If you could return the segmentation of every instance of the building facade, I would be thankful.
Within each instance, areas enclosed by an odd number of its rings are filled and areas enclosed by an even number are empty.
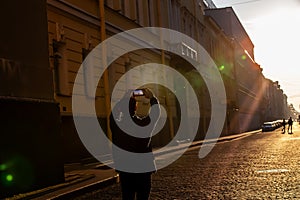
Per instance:
[[[161,27],[171,29],[185,34],[192,38],[202,46],[214,61],[222,77],[226,92],[226,99],[219,103],[227,106],[226,115],[222,136],[257,129],[266,118],[265,113],[270,111],[265,110],[265,105],[270,102],[271,94],[266,95],[267,89],[263,89],[264,78],[260,66],[255,62],[253,49],[254,45],[236,16],[232,8],[217,9],[212,1],[194,0],[190,1],[178,0],[147,0],[143,1],[133,0],[89,0],[85,1],[73,0],[47,0],[49,48],[49,59],[54,78],[55,92],[55,99],[60,103],[60,112],[62,117],[63,141],[65,149],[65,161],[70,162],[88,157],[89,153],[85,149],[77,134],[72,115],[72,92],[77,72],[83,62],[90,52],[102,41],[118,33],[136,28],[149,27]],[[166,65],[176,70],[189,80],[197,96],[199,104],[199,110],[201,114],[196,139],[204,138],[211,119],[211,101],[209,91],[201,76],[193,67],[191,63],[201,63],[199,52],[192,44],[188,45],[183,42],[174,44],[174,48],[180,49],[180,53],[176,55],[168,51],[157,49],[144,49],[126,53],[113,62],[101,77],[96,89],[95,108],[101,126],[110,138],[107,119],[110,113],[111,103],[117,99],[111,99],[111,95],[117,82],[129,71],[133,72],[124,82],[122,91],[124,92],[129,86],[134,84],[138,87],[140,83],[146,80],[160,80],[172,82],[174,89],[188,96],[190,93],[180,81],[172,79],[163,71],[152,71],[146,73],[137,66],[149,63],[157,63]],[[180,108],[174,94],[164,87],[153,84],[148,85],[155,93],[166,110],[168,118],[161,132],[152,139],[155,146],[162,146],[168,143],[176,134],[181,120],[180,115]],[[93,96],[93,89],[89,86],[94,84],[93,80],[84,79],[79,93],[83,96]],[[84,76],[93,76],[93,70],[86,70]],[[190,139],[189,133],[187,134],[182,140]],[[275,105],[268,104],[272,109]],[[208,73],[207,79],[212,79]],[[90,114],[85,113],[88,119]],[[109,53],[114,53],[112,48]],[[276,109],[276,113],[282,112]]]
[[[230,38],[234,44],[234,65],[237,99],[234,110],[238,111],[239,126],[241,132],[258,129],[263,121],[262,107],[263,103],[263,95],[266,90],[262,87],[264,78],[262,74],[262,70],[259,65],[255,62],[253,50],[254,46],[250,38],[231,7],[226,8],[207,9],[205,13],[213,18],[220,26],[229,39]]]
[[[0,139],[0,199],[4,199],[13,195],[27,192],[63,182],[64,180],[63,162],[60,155],[62,151],[60,143],[60,115],[58,107],[58,103],[54,100],[53,79],[52,72],[49,67],[49,59],[47,35],[47,14],[45,1],[34,1],[28,2],[12,0],[10,1],[1,2],[0,11],[0,23],[6,28],[1,31],[0,44],[0,108],[1,112],[0,117],[1,124]]]

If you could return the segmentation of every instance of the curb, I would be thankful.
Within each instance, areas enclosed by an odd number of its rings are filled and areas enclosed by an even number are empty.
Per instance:
[[[229,141],[240,138],[249,136],[253,134],[257,134],[257,133],[261,132],[261,129],[253,131],[238,134],[227,136],[222,137],[218,138],[203,140],[193,142],[189,145],[186,144],[186,143],[178,145],[179,146],[174,146],[174,148],[164,151],[162,151],[154,152],[155,156],[158,156],[174,152],[180,150],[187,149],[202,145],[210,144],[213,143],[217,143],[222,142]],[[188,148],[187,147],[188,145]]]
[[[87,175],[79,177],[79,178],[69,181],[55,185],[44,188],[26,193],[23,193],[15,195],[11,197],[7,197],[6,199],[13,200],[20,200],[20,199],[24,200],[29,199],[38,198],[44,195],[49,194],[52,192],[54,192],[60,189],[66,188],[68,187],[84,181],[95,177],[95,176],[91,174],[87,174]]]
[[[52,200],[67,199],[72,199],[77,196],[79,196],[92,191],[103,188],[113,184],[117,183],[119,179],[119,177],[120,176],[116,175],[115,176],[102,180],[86,185],[82,187],[78,188],[75,189],[58,195],[50,198],[48,198]]]
[[[76,186],[74,185],[79,184],[92,179],[96,177],[97,176],[91,173],[86,173],[88,174],[76,174],[72,175],[75,176],[72,180],[56,185],[51,186],[37,190],[26,193],[23,193],[15,195],[14,196],[5,198],[5,199],[10,200],[14,200],[45,199],[64,199],[68,198],[71,199],[77,195],[78,195],[97,189],[105,187],[118,182],[119,178],[118,174],[115,175],[108,178],[96,181],[92,183],[87,184],[83,186],[68,190],[67,192],[61,192],[63,193],[55,192],[69,187]],[[57,193],[56,195],[54,194]]]

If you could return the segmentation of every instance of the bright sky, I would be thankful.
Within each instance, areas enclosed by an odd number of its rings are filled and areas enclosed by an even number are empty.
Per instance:
[[[300,111],[300,0],[213,0],[217,7],[223,7],[232,6],[252,41],[255,47],[254,49],[256,62],[262,66],[265,77],[274,81],[278,81],[285,94],[288,96],[288,103],[292,103],[297,110]]]

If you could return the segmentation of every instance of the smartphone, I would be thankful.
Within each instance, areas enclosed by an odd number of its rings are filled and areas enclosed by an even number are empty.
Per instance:
[[[133,96],[144,96],[144,93],[142,89],[138,89],[133,91]]]

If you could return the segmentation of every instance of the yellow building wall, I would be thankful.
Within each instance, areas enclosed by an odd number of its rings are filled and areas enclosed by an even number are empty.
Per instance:
[[[72,101],[71,97],[75,79],[77,72],[83,61],[82,50],[88,46],[87,36],[90,43],[91,49],[97,46],[100,42],[100,26],[88,22],[67,12],[61,10],[50,5],[48,7],[48,31],[49,41],[50,65],[53,69],[54,79],[56,75],[53,56],[53,40],[61,40],[66,46],[65,56],[67,61],[67,74],[62,80],[67,82],[67,94],[60,95],[58,91],[55,94],[55,98],[60,104],[60,110],[62,115],[72,116]],[[120,30],[127,30],[140,27],[138,23],[128,19],[119,12],[117,12],[111,7],[105,6],[105,17],[108,24],[111,24]],[[129,57],[132,67],[151,62],[161,63],[161,56],[159,51],[154,52],[153,50],[141,50],[130,53]],[[92,16],[99,17],[99,6],[98,1],[94,0],[81,1],[79,0],[67,0],[73,10],[75,8],[81,9],[82,13],[87,13]],[[126,71],[125,66],[126,59],[123,55],[111,65],[112,69],[109,69],[109,79],[111,90],[112,92],[113,86]],[[105,113],[104,86],[103,78],[101,78],[96,91],[96,99],[95,104],[98,117],[106,117]],[[148,80],[152,80],[154,76],[159,75],[166,76],[161,72],[154,72],[151,74],[141,76],[141,72],[136,72],[136,75],[132,77],[134,82],[138,82],[138,80],[142,78]],[[152,88],[156,93],[162,103],[165,103],[165,91],[158,87],[156,88]],[[175,104],[174,97],[171,97],[169,101],[170,109],[175,110]],[[80,93],[85,94],[85,90],[84,85],[79,85]],[[114,34],[107,29],[107,38]],[[166,62],[168,66],[168,59]]]
[[[84,10],[84,11],[89,13],[91,14],[99,17],[100,16],[99,11],[99,0],[83,0],[85,1],[81,0],[64,0],[67,2],[80,9]]]
[[[59,39],[57,38],[58,24],[62,29],[63,41],[66,46],[66,50],[65,54],[67,61],[67,65],[66,67],[68,72],[66,77],[63,79],[68,82],[69,94],[60,95],[56,93],[55,98],[60,104],[60,110],[63,115],[71,115],[72,107],[71,96],[76,75],[79,68],[83,61],[82,50],[84,48],[86,48],[86,35],[90,35],[89,36],[92,48],[96,46],[100,43],[100,32],[98,28],[94,26],[83,21],[74,19],[66,13],[57,12],[51,9],[48,9],[48,31],[49,43],[50,61],[50,65],[54,71],[53,48],[53,41]],[[97,99],[96,103],[97,109],[100,115],[104,115],[105,110],[104,103],[102,106],[98,106],[99,102],[101,104],[104,100],[103,90],[99,89],[96,94]],[[103,79],[101,79],[98,87],[103,89]],[[82,86],[82,90],[84,90],[84,86]]]

